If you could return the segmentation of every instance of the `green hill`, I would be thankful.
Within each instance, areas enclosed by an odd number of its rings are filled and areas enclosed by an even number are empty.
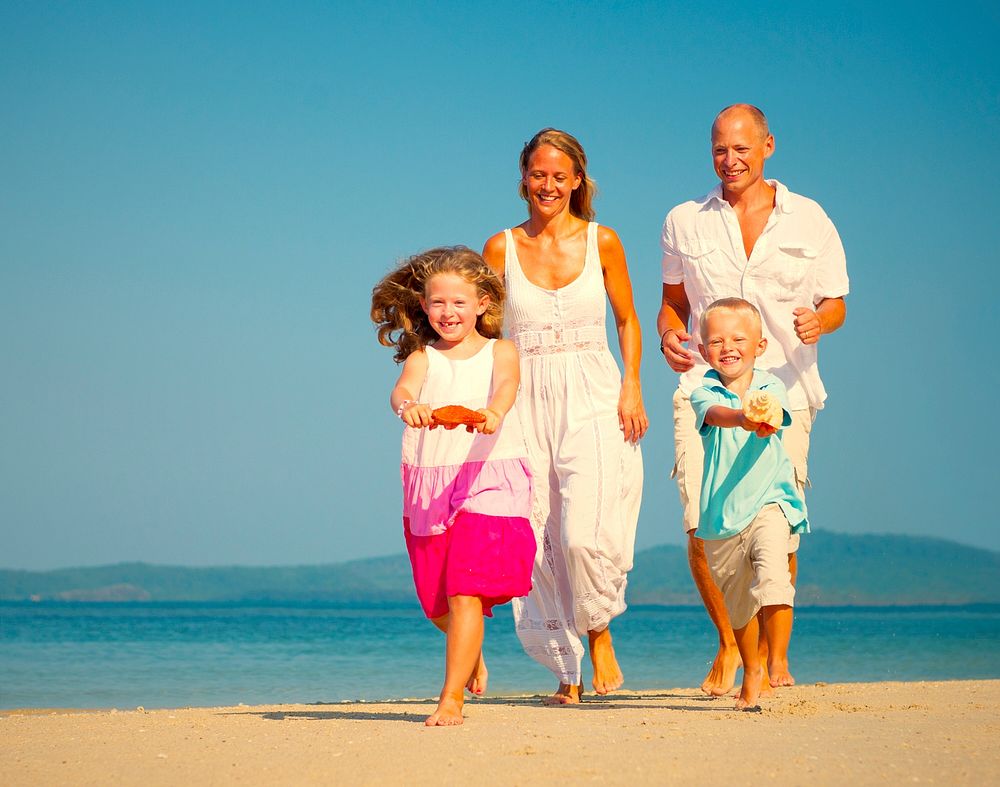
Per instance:
[[[117,601],[241,601],[410,602],[414,598],[409,566],[405,554],[326,565],[282,567],[179,567],[134,563],[43,571],[0,570],[0,600]],[[856,536],[821,531],[802,538],[797,601],[804,605],[887,605],[1000,603],[1000,554],[939,539],[883,535]],[[665,545],[637,552],[627,595],[632,604],[699,604],[687,565],[686,551],[680,546]]]

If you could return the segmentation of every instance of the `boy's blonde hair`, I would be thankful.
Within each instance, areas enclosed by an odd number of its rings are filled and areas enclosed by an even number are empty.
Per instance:
[[[705,309],[700,316],[699,323],[699,332],[702,342],[706,339],[706,329],[708,317],[712,312],[724,310],[745,314],[753,322],[759,333],[762,333],[762,320],[759,310],[752,304],[744,299],[736,297],[717,299]]]
[[[434,248],[410,257],[373,287],[370,317],[377,327],[377,337],[381,345],[397,348],[393,359],[399,364],[411,354],[439,338],[429,322],[420,302],[425,293],[427,282],[436,275],[445,274],[457,275],[475,287],[478,297],[488,296],[485,312],[477,317],[476,330],[486,338],[501,338],[505,292],[503,284],[478,253],[464,246]]]

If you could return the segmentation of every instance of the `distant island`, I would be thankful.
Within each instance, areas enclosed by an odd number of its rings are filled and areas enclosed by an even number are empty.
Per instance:
[[[133,563],[42,571],[0,569],[0,601],[93,602],[248,602],[411,603],[414,598],[410,570],[405,554],[324,565],[272,567],[213,567],[199,568]],[[804,537],[798,584],[797,603],[807,606],[955,605],[1000,602],[1000,554],[940,539],[894,535],[847,535],[821,530]],[[691,605],[700,604],[688,570],[685,548],[665,544],[637,552],[626,598],[633,604]]]

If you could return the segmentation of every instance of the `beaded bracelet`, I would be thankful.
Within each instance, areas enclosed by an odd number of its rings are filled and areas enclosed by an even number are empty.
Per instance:
[[[396,410],[396,414],[398,418],[402,419],[403,413],[407,406],[407,405],[415,403],[415,400],[404,399],[400,404]]]

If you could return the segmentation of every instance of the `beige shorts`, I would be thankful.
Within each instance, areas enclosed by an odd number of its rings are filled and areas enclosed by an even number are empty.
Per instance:
[[[770,504],[765,506],[751,523],[737,535],[723,539],[703,541],[708,565],[716,584],[721,592],[734,630],[743,628],[762,607],[774,605],[793,605],[795,592],[789,571],[787,551],[789,523],[778,504]]]
[[[704,458],[702,439],[695,428],[695,415],[687,396],[678,388],[673,397],[674,413],[675,464],[670,477],[677,481],[683,512],[683,527],[686,534],[698,528],[699,504]],[[804,500],[806,487],[811,485],[808,478],[808,455],[811,429],[817,411],[813,408],[792,411],[792,424],[782,431],[782,443],[793,465],[796,483]],[[798,551],[799,535],[790,535],[788,553]]]

